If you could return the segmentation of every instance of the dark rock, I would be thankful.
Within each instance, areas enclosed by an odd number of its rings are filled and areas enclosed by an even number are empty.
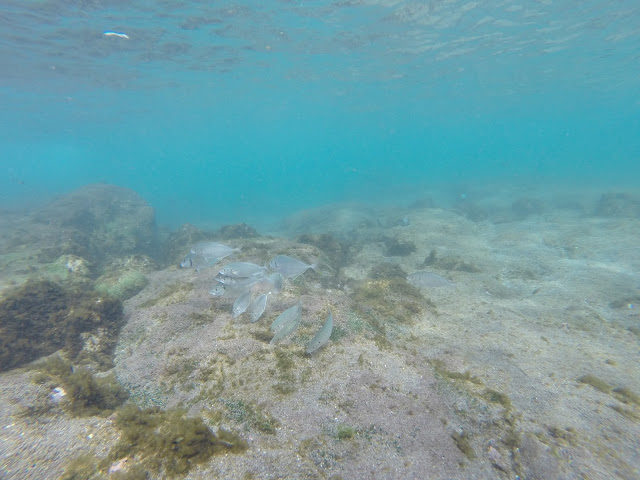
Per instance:
[[[246,238],[253,238],[259,236],[258,232],[252,227],[244,223],[240,223],[242,224],[226,225],[220,228],[216,235],[218,237],[225,240],[229,239]]]
[[[601,195],[595,210],[596,214],[601,216],[616,217],[635,217],[640,216],[640,199],[639,199],[628,193],[606,193]]]
[[[192,245],[200,241],[206,240],[212,237],[213,233],[204,232],[191,224],[183,224],[177,231],[170,233],[162,245],[160,258],[160,262],[162,266],[166,267],[170,265],[178,265],[189,251]]]
[[[460,201],[455,206],[453,210],[470,220],[476,222],[484,221],[489,217],[486,211],[475,203],[468,201]]]
[[[373,267],[369,272],[368,277],[372,279],[380,279],[399,278],[404,280],[407,276],[407,272],[403,270],[401,266],[391,263],[387,262],[383,262]]]
[[[407,256],[416,251],[416,246],[414,242],[410,241],[402,241],[392,237],[388,237],[383,240],[385,247],[384,256]]]
[[[545,208],[544,204],[541,200],[533,198],[521,198],[512,203],[511,208],[513,212],[517,217],[521,218],[525,218],[531,215],[540,214],[544,212]]]

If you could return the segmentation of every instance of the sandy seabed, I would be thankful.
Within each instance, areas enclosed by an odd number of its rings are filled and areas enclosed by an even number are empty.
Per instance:
[[[501,221],[471,221],[459,213],[430,207],[395,212],[410,222],[357,222],[344,231],[344,219],[370,215],[350,206],[328,212],[309,212],[294,221],[341,236],[358,235],[338,274],[330,262],[292,282],[287,281],[282,293],[270,296],[265,317],[252,325],[245,315],[232,319],[230,298],[213,298],[208,294],[216,268],[199,271],[172,267],[148,274],[149,286],[125,303],[126,321],[115,355],[116,376],[140,405],[185,406],[192,415],[221,419],[218,425],[237,431],[250,445],[246,453],[217,456],[191,470],[187,478],[336,479],[481,479],[492,478],[561,479],[634,479],[640,477],[640,361],[640,222],[639,218],[595,216],[567,208]],[[118,438],[111,418],[70,418],[61,408],[40,418],[21,414],[31,403],[50,394],[28,380],[31,373],[17,370],[0,374],[0,478],[59,478],[70,460],[82,453],[103,457]],[[389,262],[408,272],[427,269],[452,281],[451,286],[422,289],[421,308],[408,321],[370,320],[379,311],[355,294],[364,286],[384,291],[382,298],[395,308],[404,298],[385,278],[369,278],[372,267]],[[257,261],[285,251],[303,258],[326,258],[326,251],[275,237],[238,241],[244,251],[233,260]],[[268,326],[276,316],[301,298],[304,318],[298,331],[279,345],[269,345]],[[321,325],[330,307],[335,320],[332,341],[312,355],[304,355],[304,345]],[[415,251],[401,256],[389,255],[387,238],[415,245]],[[258,428],[261,420],[274,427]]]

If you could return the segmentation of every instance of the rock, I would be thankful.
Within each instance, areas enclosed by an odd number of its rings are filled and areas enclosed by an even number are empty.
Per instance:
[[[46,251],[45,256],[54,257],[64,254],[78,255],[100,265],[110,262],[110,258],[129,254],[142,253],[150,254],[154,251],[156,235],[155,212],[143,199],[132,190],[108,184],[92,184],[60,197],[33,214],[34,222],[48,225],[59,232],[59,240]]]

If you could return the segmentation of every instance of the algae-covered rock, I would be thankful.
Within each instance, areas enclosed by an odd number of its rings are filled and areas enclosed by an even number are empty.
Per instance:
[[[88,281],[91,273],[90,266],[90,262],[83,258],[75,255],[67,254],[59,257],[52,263],[44,265],[39,272],[42,276],[54,281],[71,282],[75,283]]]
[[[148,283],[146,276],[140,272],[130,271],[121,275],[100,277],[95,287],[96,291],[122,300],[126,300],[134,296],[142,290]]]
[[[65,288],[58,284],[48,280],[30,280],[21,287],[6,294],[4,299],[0,302],[0,371],[17,367],[63,348],[74,358],[79,354],[83,347],[84,341],[83,334],[90,332],[100,333],[101,342],[96,352],[102,354],[113,348],[118,333],[122,325],[122,305],[119,300],[103,298],[72,287]]]
[[[216,434],[203,422],[201,417],[187,417],[184,411],[178,410],[163,411],[157,408],[141,409],[131,404],[119,409],[116,419],[116,425],[122,432],[121,442],[110,452],[110,456],[114,461],[134,454],[141,466],[150,471],[160,473],[163,478],[186,474],[194,465],[206,462],[212,455],[243,452],[248,448],[247,443],[235,434],[218,427]]]
[[[259,236],[258,232],[252,227],[244,223],[239,224],[227,225],[220,228],[216,235],[216,237],[224,240],[240,238],[254,238]]]
[[[43,361],[37,363],[32,367],[39,372],[35,378],[40,383],[47,383],[58,391],[59,399],[64,407],[71,415],[76,416],[108,415],[128,399],[128,394],[117,381],[113,373],[96,375],[87,368],[73,365],[59,355],[53,355]]]
[[[411,254],[416,251],[416,246],[414,242],[407,240],[400,240],[396,238],[390,237],[386,237],[383,241],[385,247],[384,254],[386,256],[407,256]]]
[[[174,265],[179,265],[180,262],[190,250],[191,246],[197,242],[208,239],[213,237],[213,233],[200,230],[196,226],[187,223],[182,225],[178,230],[171,232],[163,242],[161,250],[161,258],[160,262],[165,266]]]
[[[115,256],[139,253],[150,253],[154,250],[156,234],[155,212],[144,200],[132,190],[108,184],[93,184],[81,188],[58,198],[35,213],[32,219],[37,223],[49,225],[53,229],[64,229],[64,240],[49,246],[48,254],[54,257],[64,254],[78,255],[96,263],[101,264]]]
[[[134,255],[115,259],[109,265],[105,267],[106,272],[96,280],[95,290],[103,294],[112,296],[124,301],[134,296],[142,290],[148,283],[145,273],[149,273],[155,269],[155,263],[149,258],[143,255]]]

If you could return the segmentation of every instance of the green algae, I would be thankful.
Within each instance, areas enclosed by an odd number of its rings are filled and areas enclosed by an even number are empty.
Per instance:
[[[148,279],[143,273],[136,271],[130,271],[122,274],[99,279],[94,288],[97,292],[111,296],[122,300],[126,300],[134,296],[148,285]]]
[[[578,382],[590,385],[597,390],[603,393],[609,394],[612,390],[612,388],[609,384],[595,376],[590,374],[580,376],[582,377],[578,378]]]
[[[298,354],[289,349],[281,348],[277,348],[274,352],[274,354],[276,361],[272,375],[275,376],[277,382],[272,387],[276,392],[282,395],[289,395],[297,390],[296,364],[293,358]]]
[[[472,383],[476,385],[482,385],[482,381],[477,377],[473,375],[468,371],[462,372],[457,372],[446,369],[443,362],[435,359],[430,362],[434,370],[436,375],[446,379],[453,380],[458,380],[467,381]]]
[[[423,312],[425,300],[419,290],[407,282],[405,278],[397,277],[389,277],[376,279],[367,279],[357,284],[352,297],[358,317],[366,319],[379,333],[381,325],[388,322],[406,324],[412,324],[417,316]]]
[[[623,406],[617,405],[608,405],[609,407],[618,413],[629,419],[637,422],[640,421],[640,414],[630,409],[622,407]]]
[[[435,376],[439,380],[442,389],[457,397],[461,394],[468,399],[469,410],[465,409],[456,409],[455,413],[463,423],[468,423],[469,428],[462,432],[456,431],[452,432],[452,438],[459,449],[470,460],[475,458],[476,454],[473,448],[473,437],[470,432],[476,431],[478,414],[482,417],[492,416],[490,422],[486,424],[487,436],[489,434],[499,442],[494,448],[504,448],[513,459],[513,468],[518,473],[522,468],[517,453],[522,441],[521,433],[517,430],[520,414],[516,413],[509,396],[492,388],[487,388],[482,380],[468,371],[458,372],[448,370],[441,360],[430,360]]]
[[[465,432],[452,432],[451,437],[459,450],[470,460],[477,458],[475,452],[471,444],[468,434]]]
[[[548,432],[551,437],[556,440],[559,444],[564,445],[578,446],[578,435],[576,430],[571,427],[561,428],[556,426],[548,428]],[[540,438],[539,438],[543,443],[547,443]]]
[[[509,410],[513,407],[508,396],[505,394],[492,389],[486,389],[483,394],[483,398],[492,403],[500,405],[506,409]]]
[[[613,395],[621,401],[628,404],[633,404],[640,407],[640,396],[626,387],[618,387],[613,389]]]
[[[357,433],[357,429],[351,426],[341,423],[337,425],[336,432],[336,436],[338,440],[349,440],[353,438]]]
[[[402,267],[394,263],[388,262],[382,262],[372,267],[368,274],[368,278],[374,279],[397,278],[406,279],[408,274]]]
[[[98,461],[94,456],[86,454],[75,458],[69,462],[63,474],[60,478],[60,480],[86,480],[95,477],[99,470],[98,467]]]
[[[219,399],[219,402],[223,404],[226,408],[226,416],[236,422],[243,425],[246,430],[254,429],[267,434],[276,434],[276,429],[280,426],[280,422],[254,404],[238,400]]]
[[[241,453],[248,448],[247,443],[236,434],[218,427],[216,434],[199,417],[187,417],[185,411],[177,409],[164,411],[157,408],[142,409],[132,404],[127,404],[117,412],[115,424],[121,431],[121,439],[111,451],[108,457],[114,461],[126,457],[135,457],[137,462],[147,470],[163,476],[170,477],[187,474],[194,465],[204,463],[214,455],[230,453]]]
[[[406,240],[400,240],[396,238],[392,237],[385,237],[383,241],[385,248],[383,254],[386,256],[407,256],[415,252],[417,248],[413,241]]]
[[[440,258],[436,250],[433,248],[420,266],[421,268],[428,267],[437,267],[437,268],[449,271],[460,271],[470,273],[477,273],[481,271],[475,264],[469,263],[459,256],[451,256]]]
[[[32,368],[36,370],[36,374],[32,377],[33,383],[48,384],[53,388],[61,386],[66,393],[65,400],[62,405],[73,416],[81,416],[108,415],[127,400],[128,394],[117,381],[113,373],[102,376],[95,375],[86,368],[74,368],[72,364],[58,355],[56,355],[36,364]]]

